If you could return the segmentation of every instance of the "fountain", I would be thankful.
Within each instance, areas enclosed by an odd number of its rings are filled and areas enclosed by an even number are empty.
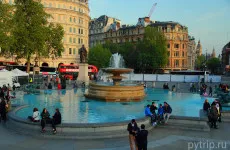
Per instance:
[[[90,98],[98,99],[113,102],[120,102],[135,101],[139,101],[143,99],[145,95],[144,89],[143,85],[133,84],[121,84],[122,79],[126,78],[120,75],[122,74],[129,73],[133,71],[133,69],[128,68],[124,68],[124,60],[122,56],[117,53],[111,56],[110,61],[110,66],[107,68],[102,68],[102,71],[106,73],[112,74],[112,76],[107,77],[113,80],[113,85],[96,83],[90,83],[89,86],[88,91],[85,95],[85,97]]]

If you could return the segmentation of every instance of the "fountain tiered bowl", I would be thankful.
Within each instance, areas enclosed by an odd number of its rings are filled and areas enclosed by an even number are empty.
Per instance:
[[[85,95],[85,97],[95,99],[112,102],[119,102],[136,101],[140,101],[144,98],[145,94],[143,85],[139,84],[121,84],[122,79],[126,78],[120,75],[129,73],[133,71],[133,69],[120,67],[122,63],[119,63],[123,61],[121,56],[118,54],[114,54],[111,58],[112,65],[116,67],[102,68],[102,71],[106,73],[112,74],[112,76],[106,77],[113,80],[113,85],[108,84],[90,83],[89,86],[88,91]]]

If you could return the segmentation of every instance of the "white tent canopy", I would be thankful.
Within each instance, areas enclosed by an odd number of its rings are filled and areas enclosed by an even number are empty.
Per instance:
[[[20,70],[16,68],[17,69],[15,69],[11,71],[13,74],[13,76],[28,76],[29,74]]]
[[[5,69],[1,69],[3,70],[0,70],[0,72],[9,72],[9,71]]]
[[[7,72],[0,72],[0,84],[1,88],[5,83],[5,85],[10,84],[11,87],[13,83],[12,82],[12,75],[13,73],[9,71]]]

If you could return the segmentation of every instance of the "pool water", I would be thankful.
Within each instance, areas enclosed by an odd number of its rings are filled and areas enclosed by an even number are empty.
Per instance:
[[[172,115],[183,116],[199,117],[199,110],[202,109],[203,103],[206,98],[197,94],[183,93],[174,93],[170,91],[159,89],[154,89],[150,88],[146,90],[146,96],[143,101],[139,102],[106,102],[90,99],[84,98],[85,89],[61,90],[62,91],[52,90],[48,90],[43,93],[38,95],[17,93],[17,98],[12,103],[16,104],[25,105],[29,105],[29,107],[24,108],[16,112],[16,115],[22,118],[26,118],[30,115],[32,115],[32,111],[34,107],[38,108],[41,113],[43,108],[45,108],[49,111],[51,116],[54,114],[55,108],[59,108],[62,115],[62,121],[66,123],[97,123],[114,122],[118,122],[128,120],[135,118],[140,118],[144,117],[144,110],[146,105],[152,103],[152,100],[156,100],[157,105],[161,104],[165,101],[171,105],[173,112],[172,110]],[[214,99],[212,98],[207,98],[211,103]]]

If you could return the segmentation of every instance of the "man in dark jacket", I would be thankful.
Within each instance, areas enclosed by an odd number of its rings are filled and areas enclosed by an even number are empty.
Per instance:
[[[166,125],[170,116],[171,116],[172,110],[171,106],[166,102],[164,102],[163,111],[164,111],[164,115],[163,115]]]
[[[152,120],[150,121],[154,124],[152,125],[156,125],[157,116],[156,113],[157,108],[155,102],[152,102],[152,105],[150,106],[150,110],[152,114],[152,118],[151,116]]]
[[[136,139],[135,137],[139,129],[135,120],[136,119],[132,119],[130,123],[128,125],[127,130],[129,131],[129,135],[130,149],[132,150],[136,150],[134,149],[138,150]],[[135,144],[135,149],[134,147]]]
[[[141,127],[140,133],[139,131],[136,138],[138,146],[138,150],[147,150],[147,140],[148,132],[149,131],[145,130],[145,126],[146,125],[142,124]]]
[[[211,128],[215,127],[213,128],[217,129],[217,125],[216,124],[218,117],[218,111],[216,107],[215,103],[212,103],[210,111],[210,115],[209,113],[211,120]]]

